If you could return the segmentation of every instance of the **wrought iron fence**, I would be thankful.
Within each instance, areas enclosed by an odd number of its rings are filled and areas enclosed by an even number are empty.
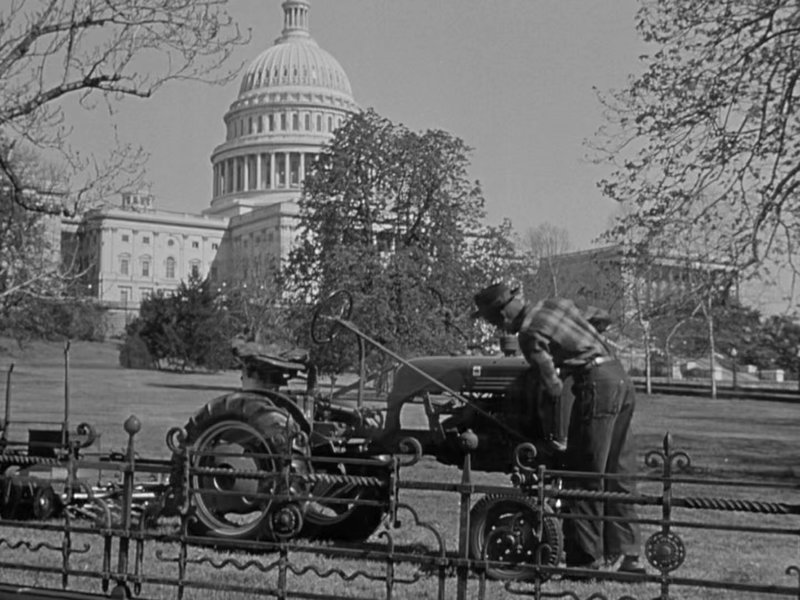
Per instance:
[[[107,595],[118,598],[371,598],[491,599],[512,596],[536,598],[706,598],[719,591],[726,597],[800,597],[800,504],[795,503],[798,483],[714,479],[693,474],[690,456],[673,448],[669,434],[661,447],[648,453],[634,494],[608,493],[561,485],[565,478],[597,477],[529,466],[530,447],[517,448],[517,469],[508,482],[473,473],[469,453],[459,471],[438,469],[409,441],[407,454],[377,459],[369,476],[351,474],[359,470],[299,468],[296,454],[259,454],[272,468],[257,469],[239,464],[203,463],[199,450],[188,448],[171,461],[138,460],[135,449],[136,419],[125,423],[130,440],[125,455],[111,457],[82,454],[75,449],[49,458],[6,449],[3,455],[4,479],[0,525],[0,598],[88,598]],[[578,498],[637,505],[644,534],[645,574],[591,571],[566,567],[562,561],[561,523],[570,518],[569,504]],[[319,502],[340,516],[357,507],[375,507],[384,517],[382,526],[365,543],[311,542],[301,536],[308,505]],[[255,529],[236,523],[201,536],[198,532],[198,510],[220,511],[229,495],[253,504],[259,522]],[[59,485],[41,485],[36,471],[60,469],[66,474]],[[244,479],[256,482],[246,494],[227,485]],[[381,493],[356,495],[346,491],[367,487]],[[105,481],[84,479],[86,472],[101,473]],[[757,564],[757,559],[776,558],[779,564]],[[61,498],[66,504],[57,516],[53,516]],[[171,517],[163,510],[170,504],[176,508]],[[607,523],[616,517],[597,517]],[[258,529],[259,535],[242,534]]]

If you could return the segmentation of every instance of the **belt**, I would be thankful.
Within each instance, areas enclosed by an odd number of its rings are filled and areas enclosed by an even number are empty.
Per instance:
[[[598,356],[591,359],[584,364],[566,367],[564,371],[577,375],[591,370],[603,364],[616,360],[616,357],[610,356]]]
[[[584,367],[586,369],[591,369],[600,365],[616,360],[616,358],[612,356],[599,356],[590,360]]]

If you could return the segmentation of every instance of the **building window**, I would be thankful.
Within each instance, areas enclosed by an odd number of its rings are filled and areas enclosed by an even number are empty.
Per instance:
[[[151,288],[142,288],[141,291],[141,301],[145,301],[151,298],[153,294],[153,289]]]
[[[253,190],[257,189],[257,174],[258,176],[257,167],[257,155],[253,154],[246,157],[248,168],[248,181],[247,185],[249,190]]]
[[[141,262],[141,273],[142,277],[149,277],[150,275],[150,260],[148,259],[143,259]]]
[[[260,154],[259,159],[261,167],[261,176],[260,189],[269,189],[271,185],[270,170],[270,154]]]
[[[300,183],[300,153],[290,153],[290,174],[291,178],[290,183],[292,187],[297,187]]]
[[[332,116],[328,116],[327,123],[327,131],[331,132],[332,130],[333,132],[333,118]]]
[[[120,295],[120,301],[123,305],[127,305],[131,298],[131,288],[127,287],[119,287]]]
[[[242,191],[244,187],[244,161],[243,157],[238,157],[235,159],[236,175],[236,182],[235,191]]]
[[[217,243],[212,243],[212,248],[213,250],[217,250],[219,248],[219,244]]]
[[[176,262],[173,257],[168,257],[166,260],[166,277],[170,279],[175,279],[175,270]]]
[[[142,239],[142,243],[145,244],[150,244],[150,237],[148,236],[143,236]]]
[[[120,261],[120,273],[123,275],[128,275],[129,273],[129,259],[127,258],[121,258]]]
[[[321,114],[317,114],[316,119],[316,131],[322,131],[322,116]]]
[[[286,183],[286,162],[284,159],[285,155],[278,155],[276,162],[276,185],[279,187],[283,187]]]
[[[199,242],[197,241],[193,241],[192,244],[192,248],[196,249],[199,248]]]
[[[268,117],[268,130],[270,131],[274,131],[275,127],[274,119],[274,115],[270,114]]]
[[[299,113],[293,113],[292,118],[292,128],[295,132],[296,131],[300,129],[299,117]]]
[[[122,234],[121,238],[122,240],[122,242],[129,242],[130,240],[130,238],[128,234]]]
[[[190,270],[192,277],[196,278],[200,276],[200,266],[199,262],[193,261],[190,265]]]
[[[281,117],[281,125],[280,129],[283,131],[287,131],[287,121],[286,114],[282,112]]]
[[[309,114],[305,114],[304,122],[306,131],[310,131],[311,129],[311,115]]]

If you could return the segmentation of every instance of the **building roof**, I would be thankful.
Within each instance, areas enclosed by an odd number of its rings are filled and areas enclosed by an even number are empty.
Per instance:
[[[352,100],[352,92],[349,80],[343,68],[335,58],[319,46],[309,33],[309,0],[285,0],[282,5],[284,12],[284,27],[282,33],[273,46],[265,50],[250,63],[242,78],[239,94],[240,99],[244,96],[287,88],[297,91],[334,91],[345,95]]]

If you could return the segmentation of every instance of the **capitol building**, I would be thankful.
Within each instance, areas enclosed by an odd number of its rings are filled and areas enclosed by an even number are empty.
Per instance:
[[[360,110],[353,97],[349,79],[338,61],[315,42],[309,30],[309,0],[285,0],[282,4],[284,16],[282,35],[248,65],[241,79],[238,95],[224,116],[224,140],[211,151],[210,162],[213,175],[210,206],[199,215],[158,210],[155,198],[146,193],[123,193],[120,205],[90,210],[64,228],[75,233],[73,244],[80,267],[86,271],[85,286],[88,294],[115,311],[127,314],[137,311],[141,301],[158,291],[170,291],[192,275],[210,278],[221,286],[256,279],[285,259],[292,246],[298,218],[298,201],[306,171],[336,130],[353,113]]]

